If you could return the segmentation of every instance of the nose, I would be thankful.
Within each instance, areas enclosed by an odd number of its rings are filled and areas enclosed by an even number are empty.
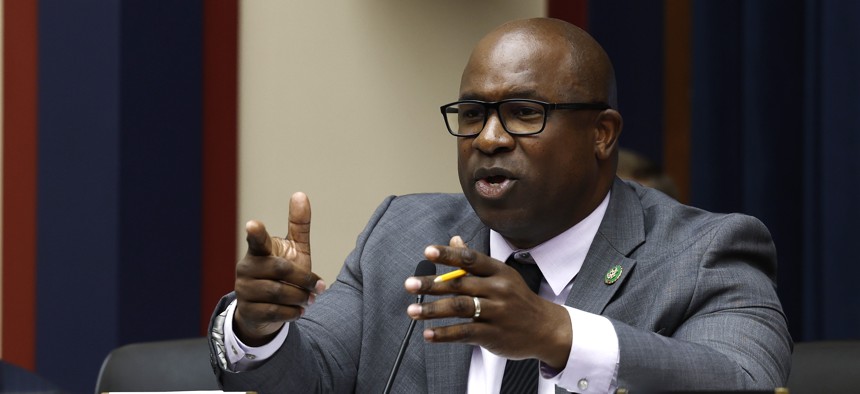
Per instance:
[[[493,154],[512,150],[516,143],[514,137],[505,130],[502,124],[497,112],[493,111],[489,115],[486,123],[483,129],[474,139],[472,143],[472,147],[486,154]]]

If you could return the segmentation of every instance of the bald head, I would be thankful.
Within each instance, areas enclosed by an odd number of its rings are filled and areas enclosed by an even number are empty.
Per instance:
[[[502,25],[485,36],[474,49],[464,72],[464,77],[477,67],[493,67],[503,63],[518,62],[523,72],[553,72],[560,80],[561,84],[556,88],[570,101],[606,103],[617,109],[616,86],[614,72],[611,62],[602,47],[587,33],[574,25],[557,19],[539,18],[511,21]]]

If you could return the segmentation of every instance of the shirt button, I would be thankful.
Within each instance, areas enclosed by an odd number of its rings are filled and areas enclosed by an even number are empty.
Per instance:
[[[238,352],[235,346],[231,345],[231,347],[234,353],[234,355],[238,355]]]
[[[519,252],[521,253],[517,253],[517,258],[520,259],[526,259],[530,257],[530,256],[529,252]]]
[[[587,379],[583,378],[584,379],[580,379],[577,384],[578,388],[583,391],[588,389],[588,383]]]
[[[251,360],[257,359],[256,358],[256,356],[252,354],[246,354],[245,357]]]

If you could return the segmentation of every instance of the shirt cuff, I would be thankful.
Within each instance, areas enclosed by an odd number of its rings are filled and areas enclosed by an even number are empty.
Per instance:
[[[224,323],[224,338],[228,364],[228,368],[234,372],[239,372],[252,370],[260,366],[276,352],[285,341],[289,331],[289,323],[286,323],[274,339],[265,345],[258,347],[254,347],[248,346],[241,342],[235,334],[232,325],[237,301],[235,300],[228,305],[226,312],[226,317]]]
[[[617,335],[612,324],[607,318],[565,306],[569,314],[573,331],[571,348],[567,364],[561,372],[553,371],[541,362],[541,375],[560,387],[569,391],[586,394],[614,392],[617,384],[617,372],[620,352]]]

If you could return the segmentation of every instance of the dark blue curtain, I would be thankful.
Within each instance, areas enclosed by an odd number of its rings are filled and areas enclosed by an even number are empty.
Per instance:
[[[620,142],[622,146],[643,155],[656,163],[661,163],[663,155],[663,100],[664,94],[663,65],[663,0],[627,0],[593,1],[588,4],[589,22],[588,31],[603,47],[612,60],[617,80],[619,109],[623,116],[624,126]]]
[[[860,338],[860,293],[853,282],[860,277],[860,266],[852,250],[860,232],[860,120],[860,2],[825,0],[714,1],[698,0],[693,3],[693,54],[691,156],[691,204],[715,211],[748,213],[761,219],[772,231],[779,255],[778,289],[795,340]]]
[[[38,210],[36,372],[71,393],[92,392],[102,361],[113,348],[135,342],[200,336],[201,234],[202,37],[203,13],[202,1],[140,0],[39,0]]]

